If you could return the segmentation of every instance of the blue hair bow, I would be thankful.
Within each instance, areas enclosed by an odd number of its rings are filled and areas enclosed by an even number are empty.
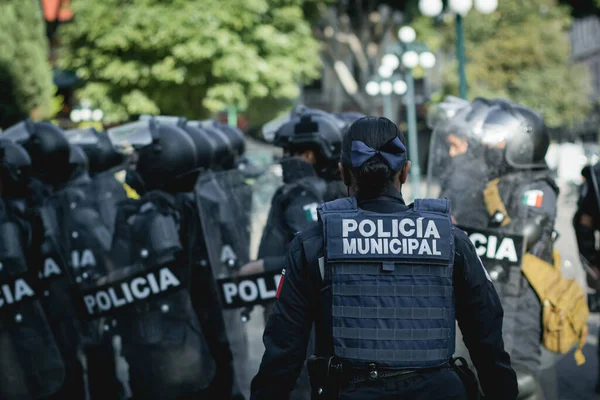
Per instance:
[[[362,166],[367,161],[379,153],[393,171],[399,171],[406,161],[405,152],[406,154],[406,148],[399,139],[397,136],[395,138],[385,143],[376,150],[370,147],[361,141],[352,141],[351,158],[352,166],[355,168]]]

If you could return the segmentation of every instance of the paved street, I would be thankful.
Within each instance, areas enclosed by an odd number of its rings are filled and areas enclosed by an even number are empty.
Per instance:
[[[555,368],[545,372],[542,379],[546,400],[590,400],[595,398],[600,400],[600,396],[594,397],[594,389],[598,364],[597,351],[598,339],[598,331],[600,324],[600,315],[596,314],[591,316],[589,322],[590,332],[584,351],[587,361],[584,365],[577,368],[572,353],[564,356]],[[581,283],[585,282],[585,276],[581,269],[578,257],[577,247],[571,223],[576,199],[561,195],[559,199],[559,209],[556,229],[561,233],[556,245],[561,253],[563,261],[563,271],[566,276],[578,279]],[[247,396],[249,395],[249,387],[251,379],[257,371],[264,349],[261,339],[263,328],[262,308],[258,307],[252,315],[252,319],[245,326],[248,337],[247,361],[243,370],[239,372],[240,384]],[[410,193],[410,188],[406,188],[406,192]],[[420,193],[425,194],[424,189]]]

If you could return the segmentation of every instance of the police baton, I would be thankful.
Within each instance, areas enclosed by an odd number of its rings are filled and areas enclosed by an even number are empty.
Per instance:
[[[591,265],[587,259],[580,253],[579,254],[580,259],[582,265],[586,271],[587,274],[595,280],[598,280],[600,277],[596,271],[591,267]]]
[[[600,192],[596,175],[592,165],[589,166],[590,171],[591,179],[593,186],[596,202],[596,203],[598,207],[598,211],[600,214],[600,199],[599,194]]]

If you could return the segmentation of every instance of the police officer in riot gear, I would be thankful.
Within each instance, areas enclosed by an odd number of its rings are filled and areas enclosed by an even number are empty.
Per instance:
[[[511,361],[519,377],[519,399],[537,399],[540,395],[539,374],[557,361],[558,356],[544,348],[549,345],[544,341],[546,331],[543,327],[542,312],[542,301],[547,297],[547,290],[539,283],[546,280],[542,274],[560,272],[560,265],[556,265],[553,244],[556,236],[554,230],[558,189],[546,164],[545,157],[549,143],[548,132],[542,116],[529,108],[498,99],[488,101],[476,100],[480,104],[487,104],[478,108],[480,112],[475,124],[463,124],[465,134],[470,136],[469,142],[478,153],[474,157],[485,159],[485,168],[481,167],[468,175],[471,180],[475,173],[485,185],[464,191],[463,196],[468,199],[478,199],[483,205],[484,212],[473,214],[474,206],[468,204],[464,213],[456,218],[458,225],[469,233],[474,232],[501,239],[513,235],[520,242],[516,248],[502,254],[494,249],[480,253],[493,279],[504,309],[504,323],[503,330],[506,348],[511,356]],[[579,348],[576,353],[577,363],[583,362]],[[431,144],[444,141],[435,134]],[[550,351],[559,352],[556,348],[549,346]],[[524,246],[524,253],[517,249]],[[449,173],[459,174],[458,170]],[[484,180],[479,174],[486,175]]]
[[[275,134],[274,145],[284,148],[284,157],[281,161],[284,185],[278,189],[273,197],[267,222],[262,235],[258,252],[258,261],[251,262],[241,269],[240,275],[244,275],[266,271],[279,273],[283,268],[287,248],[296,233],[316,223],[316,208],[324,199],[328,192],[329,182],[336,179],[337,166],[341,150],[342,131],[345,125],[343,121],[324,111],[311,109],[298,105],[292,112],[291,119],[280,127]],[[294,400],[307,398],[309,390],[307,371],[304,368],[292,396]],[[264,318],[266,323],[273,303],[266,303],[264,307]]]
[[[4,400],[32,400],[46,397],[55,393],[62,387],[65,376],[64,363],[39,298],[36,298],[37,265],[31,261],[33,251],[32,228],[28,200],[31,195],[29,188],[32,163],[28,153],[19,145],[0,137],[0,274],[2,290],[0,298],[0,397]]]
[[[70,146],[61,129],[47,122],[34,123],[28,119],[9,128],[1,136],[22,145],[32,159],[31,173],[32,177],[32,205],[34,214],[31,219],[32,229],[32,248],[37,250],[31,254],[30,264],[40,269],[41,291],[45,294],[43,304],[48,320],[60,349],[65,366],[66,375],[61,389],[50,397],[59,399],[65,397],[84,398],[85,394],[84,372],[80,353],[83,335],[70,294],[71,281],[65,270],[67,260],[64,254],[61,241],[56,237],[52,238],[46,232],[59,232],[60,227],[56,218],[47,219],[48,199],[53,193],[70,179],[76,167],[70,160]]]
[[[81,146],[71,144],[70,161],[73,171],[69,180],[63,185],[57,188],[47,200],[45,207],[47,213],[52,212],[58,224],[60,231],[55,240],[60,243],[69,276],[76,283],[90,275],[103,276],[111,264],[110,256],[112,241],[112,227],[115,221],[107,221],[101,211],[115,206],[112,197],[108,198],[97,191],[94,182],[88,172],[89,160]],[[114,334],[112,319],[87,321],[80,316],[80,322],[84,335],[82,350],[86,358],[87,386],[92,399],[114,398],[118,399],[123,397],[123,388],[117,377],[113,340]],[[116,216],[116,209],[111,213]]]
[[[194,191],[177,193],[176,197],[181,216],[181,232],[183,251],[188,255],[191,267],[191,280],[190,295],[192,304],[201,325],[204,336],[215,364],[215,374],[209,388],[203,393],[208,398],[229,399],[240,398],[234,376],[233,358],[222,312],[215,285],[214,272],[208,260],[207,247],[200,214],[198,210]],[[215,143],[201,125],[193,123],[188,123],[183,117],[150,117],[155,120],[173,123],[185,131],[194,143],[196,153],[197,167],[196,171],[190,174],[190,187],[194,185],[200,175],[206,174],[214,162]],[[209,233],[214,235],[219,233],[214,231]]]
[[[284,185],[273,196],[269,217],[260,244],[258,255],[259,260],[242,268],[241,274],[257,273],[264,271],[280,271],[283,267],[286,249],[296,233],[315,223],[317,219],[316,208],[323,200],[327,190],[326,179],[334,176],[335,166],[340,158],[342,131],[344,123],[330,114],[322,111],[298,107],[291,120],[281,126],[276,132],[274,144],[284,149],[285,156],[281,161]]]
[[[195,241],[194,248],[198,249],[195,260],[200,269],[206,269],[207,263],[212,271],[203,271],[217,280],[226,279],[234,275],[240,267],[249,261],[250,245],[250,233],[253,205],[253,195],[251,182],[246,179],[245,171],[239,168],[239,156],[240,146],[244,146],[242,134],[237,129],[212,121],[189,121],[188,126],[196,127],[213,139],[216,153],[213,168],[200,176],[195,186],[193,196],[196,203],[196,214],[195,221],[199,219],[201,231],[195,231],[194,236],[202,239]],[[245,365],[248,359],[248,342],[246,328],[238,310],[229,308],[223,310],[223,318],[211,322],[215,340],[211,344],[211,351],[218,351],[217,374],[211,388],[219,388],[223,398],[241,398],[239,383],[244,381]],[[203,293],[197,293],[197,309],[203,310],[206,306],[207,296],[212,296],[214,288],[206,288]],[[224,322],[225,332],[219,325]],[[235,140],[230,140],[233,135]]]
[[[369,117],[356,121],[344,137],[341,164],[343,178],[350,191],[351,197],[323,204],[319,209],[319,223],[296,236],[290,247],[274,308],[264,333],[265,352],[259,372],[252,382],[252,399],[287,398],[302,366],[311,326],[316,324],[316,356],[308,361],[314,398],[335,399],[407,398],[414,399],[467,399],[466,387],[450,365],[454,347],[455,317],[465,333],[464,339],[474,360],[486,399],[515,399],[517,394],[516,379],[502,341],[502,308],[494,288],[466,235],[451,226],[447,200],[419,200],[407,207],[402,199],[401,188],[408,175],[410,164],[406,158],[406,141],[395,125],[387,119]]]
[[[177,195],[192,191],[198,171],[197,151],[193,140],[179,127],[148,119],[108,130],[109,137],[117,148],[134,148],[137,155],[135,170],[127,171],[136,175],[141,199],[128,201],[120,205],[113,243],[113,255],[116,267],[120,270],[120,279],[116,277],[112,284],[116,289],[117,283],[129,288],[131,305],[116,316],[118,329],[122,339],[124,355],[129,365],[130,385],[135,399],[178,399],[207,396],[207,390],[215,374],[215,364],[191,301],[189,291],[191,262],[189,253],[185,251],[182,213],[178,206]],[[97,313],[102,311],[100,303],[94,303],[90,309]],[[110,308],[121,307],[116,302]]]
[[[484,196],[490,216],[490,225],[497,227],[497,231],[524,234],[527,252],[553,265],[553,232],[556,215],[556,204],[559,190],[545,162],[545,157],[549,143],[549,137],[543,118],[532,110],[522,106],[501,104],[490,109],[481,129],[490,179],[486,188],[486,193],[497,193],[492,187],[497,186],[499,196]],[[526,392],[533,398],[536,390],[531,383],[527,386],[528,376],[538,376],[543,367],[542,360],[544,349],[539,345],[543,327],[541,321],[542,305],[539,297],[524,275],[520,275],[520,287],[516,289],[514,281],[496,284],[505,311],[504,336],[511,359],[524,385],[520,388],[520,398],[526,398]],[[506,136],[497,137],[500,132]]]

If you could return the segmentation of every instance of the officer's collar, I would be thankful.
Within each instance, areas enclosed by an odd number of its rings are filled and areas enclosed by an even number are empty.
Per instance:
[[[284,183],[291,183],[307,177],[317,177],[316,172],[312,164],[309,163],[298,157],[287,157],[279,161],[282,167],[283,179]]]
[[[399,200],[402,204],[406,204],[403,198],[402,193],[393,186],[386,186],[380,193],[376,195],[368,194],[361,193],[360,191],[356,193],[356,197],[358,201],[372,200],[380,198],[385,197],[393,198]]]

